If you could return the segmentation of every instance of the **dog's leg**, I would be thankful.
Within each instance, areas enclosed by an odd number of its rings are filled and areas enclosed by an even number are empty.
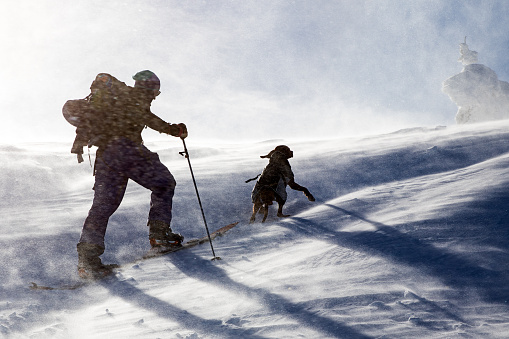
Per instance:
[[[256,201],[253,205],[253,211],[252,215],[250,219],[250,223],[254,223],[255,219],[256,219],[256,215],[260,209],[261,209],[262,205],[261,201]]]
[[[277,216],[281,218],[285,217],[289,217],[290,215],[283,214],[282,209],[283,209],[284,201],[283,203],[279,202],[278,201],[279,206],[278,209]]]
[[[264,223],[266,221],[268,214],[269,205],[268,204],[264,204],[263,207],[264,217],[263,215],[262,223]]]
[[[264,211],[263,212],[264,216],[263,217],[262,223],[266,221],[268,214],[269,205],[272,205],[272,201],[274,200],[274,191],[270,188],[265,188],[267,189],[263,189],[260,193],[260,202],[263,206],[263,207],[260,212]]]
[[[291,188],[298,191],[302,191],[309,201],[315,201],[315,199],[313,195],[311,194],[307,188],[296,183],[295,182],[294,180],[291,180],[288,184],[290,187]]]

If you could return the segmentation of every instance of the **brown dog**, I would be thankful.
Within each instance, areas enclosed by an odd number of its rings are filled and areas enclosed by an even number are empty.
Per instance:
[[[275,200],[278,204],[278,208],[277,217],[287,217],[290,215],[285,215],[282,210],[287,198],[286,189],[287,184],[292,189],[304,192],[309,201],[315,201],[315,199],[308,189],[298,184],[294,180],[294,175],[291,169],[288,159],[293,157],[293,153],[288,146],[280,145],[266,155],[260,158],[269,158],[269,164],[265,167],[256,184],[252,192],[253,212],[249,223],[255,222],[257,212],[263,212],[263,217],[262,222],[266,221],[268,214],[268,208]]]

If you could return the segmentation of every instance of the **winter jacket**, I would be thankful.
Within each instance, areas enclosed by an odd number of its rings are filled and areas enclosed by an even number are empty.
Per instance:
[[[106,147],[111,140],[117,139],[123,137],[127,138],[140,145],[143,142],[141,132],[146,126],[161,133],[170,133],[170,129],[169,124],[150,111],[150,108],[153,97],[149,97],[152,93],[140,88],[126,86],[124,91],[113,104],[106,107],[101,107],[100,110],[104,111],[104,114],[90,114],[92,119],[102,119],[98,121],[91,121],[89,126],[96,126],[93,128],[84,127],[78,128],[76,138],[72,148],[72,153],[82,153],[82,147],[89,145],[94,145],[100,148]]]

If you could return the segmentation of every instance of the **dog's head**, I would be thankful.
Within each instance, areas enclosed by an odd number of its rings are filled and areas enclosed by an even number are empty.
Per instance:
[[[266,155],[264,156],[259,156],[262,158],[269,158],[276,152],[283,154],[283,156],[287,159],[292,158],[293,156],[293,152],[288,146],[284,145],[280,145]]]

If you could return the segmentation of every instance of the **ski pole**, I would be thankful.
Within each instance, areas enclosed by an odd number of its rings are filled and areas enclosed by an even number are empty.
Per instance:
[[[186,146],[185,140],[181,137],[182,143],[183,141],[184,150],[183,152],[179,152],[179,154],[185,156],[185,158],[187,158],[190,170],[191,175],[197,196],[198,201],[202,215],[210,245],[212,250],[213,258],[210,260],[221,260],[221,258],[216,256],[215,253],[213,246],[212,241],[206,220],[199,193],[191,164],[189,156],[189,153]]]

